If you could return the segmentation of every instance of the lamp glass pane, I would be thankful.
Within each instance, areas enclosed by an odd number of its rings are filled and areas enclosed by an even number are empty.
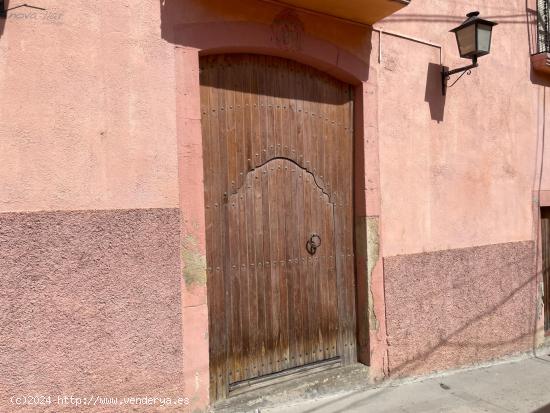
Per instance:
[[[478,50],[481,52],[490,52],[491,37],[492,27],[488,25],[482,24],[478,24]]]
[[[460,30],[456,33],[457,39],[461,57],[469,54],[475,52],[476,48],[475,33],[475,26],[477,26],[473,24]]]

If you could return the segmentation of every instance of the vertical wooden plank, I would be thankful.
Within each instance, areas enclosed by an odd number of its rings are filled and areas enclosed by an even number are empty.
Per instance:
[[[236,159],[235,163],[236,183],[235,187],[232,191],[236,191],[243,185],[246,174],[248,172],[247,161],[247,153],[250,149],[248,136],[249,130],[246,126],[245,112],[243,108],[244,104],[244,92],[246,69],[243,65],[243,59],[241,55],[230,55],[230,59],[232,67],[232,72],[230,90],[233,96],[233,104],[228,107],[234,117],[235,125]]]
[[[330,313],[331,309],[329,305],[331,292],[328,287],[328,250],[331,245],[327,243],[328,239],[328,230],[330,217],[326,214],[329,206],[328,200],[325,194],[320,191],[320,224],[321,244],[319,252],[319,261],[320,271],[319,276],[321,307],[321,328],[319,340],[319,355],[321,359],[327,358],[325,349],[327,342],[329,333]]]
[[[228,92],[231,96],[226,112],[234,125],[231,131],[232,143],[236,146],[232,149],[234,156],[229,157],[234,161],[234,184],[232,183],[231,193],[234,193],[237,199],[238,217],[238,227],[234,229],[238,231],[237,270],[236,275],[239,288],[234,290],[234,294],[239,294],[239,303],[238,332],[236,332],[238,343],[235,356],[238,367],[234,373],[234,380],[239,381],[246,379],[248,375],[248,365],[247,361],[249,346],[248,336],[249,316],[249,304],[250,300],[248,288],[249,276],[248,268],[247,227],[247,200],[246,195],[247,191],[245,177],[247,171],[246,152],[246,143],[245,124],[243,106],[243,70],[240,55],[229,55],[228,58],[231,69],[228,73],[230,75]]]
[[[274,161],[275,165],[275,183],[274,187],[275,193],[273,196],[277,210],[276,252],[273,264],[277,268],[276,295],[278,302],[278,310],[276,315],[278,322],[278,327],[276,339],[277,346],[276,353],[276,371],[284,370],[284,361],[287,329],[286,326],[287,314],[286,299],[287,297],[284,258],[285,249],[284,245],[285,241],[285,232],[284,223],[286,210],[284,210],[284,196],[286,191],[283,190],[284,183],[284,164],[282,160],[278,159]],[[277,131],[278,152],[281,144],[280,124]]]
[[[323,203],[322,194],[319,186],[321,182],[322,169],[324,161],[324,149],[323,140],[325,119],[324,118],[325,105],[324,101],[325,85],[323,81],[323,77],[316,77],[315,88],[315,101],[314,120],[315,124],[314,128],[315,144],[314,148],[315,154],[314,158],[315,162],[311,181],[312,185],[312,210],[314,225],[311,229],[311,233],[322,234],[322,220],[321,211]],[[319,343],[321,334],[323,318],[323,307],[321,286],[322,276],[320,261],[320,250],[313,255],[313,269],[314,273],[313,282],[313,290],[315,295],[314,306],[314,314],[316,315],[314,324],[315,332],[312,349],[314,357],[313,361],[320,361],[320,352]]]
[[[344,197],[345,180],[343,174],[344,170],[342,165],[345,160],[343,156],[342,150],[336,151],[335,164],[336,193],[334,202],[335,204],[335,242],[338,289],[339,317],[339,329],[338,352],[346,361],[347,339],[347,305],[346,282],[346,276],[344,258],[344,248],[343,235],[345,221],[343,201]],[[339,148],[341,148],[341,141],[344,137],[342,132],[337,136]],[[339,116],[344,120],[344,115],[341,109]]]
[[[328,351],[330,357],[336,357],[337,355],[338,333],[339,327],[337,289],[337,275],[336,270],[335,245],[335,239],[334,232],[335,220],[334,216],[335,212],[335,208],[333,204],[329,204],[329,211],[330,219],[328,220],[329,224],[329,241],[332,248],[330,253],[329,260],[330,269],[329,274],[330,285],[329,288],[331,292],[329,304],[332,310],[331,314],[330,333],[330,339]]]
[[[220,299],[220,305],[224,305],[223,312],[223,317],[220,317],[220,335],[217,339],[221,358],[220,363],[220,372],[218,394],[227,395],[229,361],[228,324],[231,320],[225,309],[231,307],[230,296],[226,295],[230,280],[229,267],[224,257],[228,253],[226,240],[227,236],[226,217],[227,212],[224,205],[223,194],[226,190],[227,172],[226,138],[225,131],[225,119],[219,108],[224,105],[224,94],[218,86],[224,82],[219,69],[220,64],[219,59],[208,59],[212,72],[211,80],[217,87],[212,88],[210,96],[211,108],[211,138],[213,142],[211,155],[219,166],[219,170],[216,174],[204,179],[211,179],[213,183],[214,206],[218,220],[216,221],[220,231],[215,238],[212,248],[214,256],[215,270],[220,282],[214,285],[221,290],[216,293],[216,297]]]
[[[281,95],[281,111],[282,115],[281,120],[281,156],[287,158],[291,158],[290,148],[292,144],[293,127],[292,126],[292,112],[291,96],[294,94],[290,84],[291,80],[291,61],[285,60],[281,62],[280,80],[281,79],[280,91]]]
[[[314,360],[312,356],[312,344],[314,335],[315,321],[314,304],[315,296],[313,292],[313,276],[314,278],[312,257],[308,254],[305,259],[304,273],[305,283],[305,288],[307,311],[307,321],[306,328],[304,332],[305,338],[304,353],[304,364],[310,363]],[[305,233],[305,240],[302,242],[306,242],[309,238],[311,234],[311,229],[313,225],[313,221],[311,213],[312,205],[312,195],[311,174],[308,172],[304,172],[304,189]]]
[[[247,66],[249,67],[250,79],[249,85],[250,89],[249,95],[250,99],[251,122],[252,152],[253,159],[251,168],[260,166],[262,162],[261,156],[263,147],[262,144],[262,124],[263,118],[261,115],[261,100],[260,96],[261,91],[260,86],[260,77],[257,60],[254,61],[247,57]]]
[[[289,62],[288,77],[288,84],[287,88],[289,95],[288,99],[289,121],[289,140],[288,157],[298,163],[297,152],[297,137],[298,133],[297,122],[297,102],[300,98],[299,87],[297,80],[296,64],[293,62]]]
[[[317,175],[319,168],[319,146],[320,116],[321,106],[319,103],[320,85],[316,76],[312,73],[310,73],[310,87],[312,99],[310,103],[311,119],[311,135],[310,151],[311,165],[310,172],[315,176]]]
[[[327,209],[330,201],[322,191],[319,191],[319,202],[322,207],[319,212],[319,224],[322,235],[321,253],[320,259],[319,286],[320,302],[322,303],[319,351],[319,358],[326,359],[328,350],[327,343],[330,333],[330,321],[332,308],[330,306],[330,297],[335,291],[328,288],[328,280],[329,273],[328,260],[328,253],[330,244],[327,241],[331,217],[327,215]],[[320,140],[321,146],[320,155],[321,159],[319,177],[319,182],[323,189],[327,192],[329,187],[330,155],[335,149],[329,140],[331,111],[334,106],[333,102],[332,89],[328,82],[322,93],[321,102],[321,108],[322,126]]]
[[[227,229],[229,269],[229,278],[228,289],[231,305],[229,309],[231,318],[228,329],[228,338],[230,342],[229,351],[229,376],[230,383],[238,380],[240,376],[241,364],[240,360],[241,334],[241,305],[239,259],[239,198],[234,195],[236,191],[238,171],[237,166],[237,148],[238,144],[235,127],[235,117],[232,108],[235,103],[235,95],[232,89],[233,79],[233,64],[230,56],[223,56],[223,63],[220,67],[220,75],[223,83],[223,100],[220,110],[220,122],[223,126],[222,133],[226,139],[226,149],[225,153],[227,169],[227,179],[224,194],[229,199]]]
[[[348,262],[350,286],[349,288],[350,304],[350,342],[351,346],[349,360],[350,363],[357,360],[357,343],[356,320],[356,302],[357,297],[356,292],[355,254],[354,245],[354,181],[353,177],[354,163],[354,103],[353,88],[349,85],[343,85],[348,93],[348,144],[347,149],[348,165],[350,165],[350,169],[348,172],[348,204],[347,208],[348,220],[348,229],[347,234],[348,238],[349,264]]]
[[[284,87],[284,62],[274,57],[273,62],[273,76],[272,74],[273,82],[273,92],[275,119],[274,137],[275,139],[275,156],[280,157],[284,157],[283,152],[284,136],[282,127],[283,123],[283,104],[284,100],[282,90]]]
[[[294,70],[294,78],[296,94],[296,108],[295,119],[296,141],[295,143],[296,147],[296,155],[294,159],[303,168],[305,168],[304,153],[304,103],[305,95],[304,91],[305,85],[305,81],[303,72],[300,66],[295,65]]]
[[[338,314],[337,284],[336,280],[337,274],[335,256],[336,250],[335,233],[335,206],[329,203],[327,214],[327,232],[328,240],[332,248],[327,259],[327,288],[330,293],[327,299],[329,308],[329,321],[327,326],[329,338],[325,349],[328,358],[337,356]],[[330,125],[327,131],[327,145],[328,149],[325,154],[326,158],[325,174],[327,175],[325,180],[327,193],[331,202],[336,202],[336,197],[333,192],[336,187],[336,170],[338,158],[337,153],[339,149],[338,134],[335,124],[339,121],[338,116],[340,108],[339,102],[335,101],[337,97],[334,92],[334,88],[331,88],[328,101],[332,104],[329,109],[329,113]]]
[[[301,168],[298,169],[296,197],[297,197],[297,211],[301,214],[297,215],[301,218],[298,224],[298,257],[299,261],[297,266],[299,281],[300,314],[301,312],[300,327],[301,327],[298,351],[298,361],[299,365],[303,365],[307,362],[305,355],[307,343],[307,331],[309,323],[308,304],[308,292],[307,287],[308,271],[307,252],[305,248],[305,244],[307,239],[306,226],[307,207],[305,200],[305,176],[306,172]]]
[[[267,109],[268,102],[266,94],[266,89],[267,89],[265,72],[266,68],[265,56],[259,56],[255,64],[251,60],[251,65],[254,64],[254,72],[257,80],[258,90],[259,120],[260,122],[260,164],[267,162],[268,150],[268,136],[269,124],[268,107]]]
[[[268,371],[275,371],[278,359],[278,338],[280,334],[279,313],[279,273],[277,264],[278,258],[278,235],[279,229],[278,225],[279,221],[278,216],[281,210],[278,208],[276,195],[277,191],[277,162],[273,161],[266,165],[268,168],[268,191],[266,197],[268,202],[269,214],[269,221],[267,224],[270,234],[269,238],[270,254],[267,261],[270,269],[269,289],[270,297],[268,310],[270,317],[270,329],[267,333],[269,354],[270,352]]]
[[[281,369],[288,369],[290,365],[291,330],[290,323],[291,313],[293,309],[292,302],[292,266],[289,261],[292,253],[289,248],[291,241],[295,234],[295,228],[291,227],[290,224],[295,213],[291,208],[292,168],[293,164],[285,159],[281,161],[281,173],[282,181],[280,189],[282,196],[282,202],[281,206],[285,212],[281,216],[284,228],[282,232],[281,253],[280,259],[282,267],[282,271],[281,306],[283,310],[281,315],[283,319],[283,329],[281,359]],[[293,132],[291,122],[291,100],[290,96],[294,94],[290,84],[291,74],[290,75],[291,63],[289,60],[282,60],[280,66],[280,85],[279,92],[281,95],[281,122],[280,126],[281,144],[281,156],[288,159],[290,155],[291,137]]]
[[[345,315],[344,332],[345,336],[344,353],[346,362],[350,362],[351,346],[354,339],[352,336],[351,313],[355,300],[350,294],[350,283],[353,277],[349,265],[350,259],[349,257],[350,253],[349,249],[350,243],[349,231],[351,231],[350,222],[350,216],[349,212],[351,188],[350,174],[348,169],[342,166],[340,172],[342,179],[342,210],[341,212],[343,220],[342,231],[342,256],[344,276],[344,289],[346,306],[345,309]],[[349,146],[349,131],[350,125],[348,117],[350,108],[349,103],[344,106],[344,113],[345,127],[342,136],[341,144],[343,149],[341,152],[342,163],[345,164],[349,158],[347,153]],[[340,88],[341,96],[346,96],[346,87]]]
[[[288,368],[290,340],[289,339],[289,309],[290,286],[291,280],[289,276],[290,267],[288,264],[288,244],[294,232],[288,227],[288,222],[294,212],[290,209],[289,172],[289,167],[290,163],[286,160],[279,160],[280,165],[279,167],[280,185],[278,190],[280,191],[280,202],[279,206],[283,212],[279,215],[280,219],[280,242],[279,261],[281,278],[280,279],[280,290],[281,310],[280,314],[281,322],[281,331],[280,358],[279,369],[283,370]]]
[[[252,123],[254,95],[252,92],[252,85],[254,81],[253,72],[253,67],[248,56],[241,56],[241,72],[243,96],[242,107],[244,123],[243,133],[245,137],[245,147],[244,158],[246,169],[245,167],[245,172],[251,171],[255,165],[254,161],[256,145],[255,144],[255,125]]]
[[[277,99],[275,95],[276,93],[278,81],[274,60],[272,57],[266,58],[267,63],[266,72],[264,72],[266,84],[268,88],[267,100],[268,104],[268,116],[269,126],[268,133],[268,160],[278,156],[277,149],[277,138],[278,126],[279,124],[277,120]]]
[[[318,158],[319,156],[318,167],[316,176],[317,182],[320,187],[324,188],[325,170],[326,154],[325,152],[327,123],[328,121],[328,109],[330,105],[327,101],[330,97],[330,93],[327,82],[326,76],[321,77],[322,87],[319,87],[319,116],[320,120],[319,129]]]
[[[257,331],[254,343],[254,349],[256,357],[254,370],[257,376],[262,375],[261,361],[265,358],[265,288],[264,257],[263,247],[264,241],[263,212],[262,185],[262,176],[263,168],[254,171],[254,206],[255,210],[254,221],[254,243],[256,279],[256,321]]]
[[[314,90],[314,85],[312,81],[310,71],[304,68],[303,73],[303,80],[305,96],[303,103],[304,107],[303,117],[304,125],[304,166],[308,172],[303,172],[304,221],[304,237],[301,242],[305,244],[311,235],[312,221],[311,210],[312,206],[311,197],[311,176],[309,172],[314,170],[314,121],[313,104],[312,102]],[[312,293],[313,280],[312,257],[308,254],[304,254],[304,259],[303,274],[305,287],[303,290],[305,321],[303,351],[302,355],[304,364],[310,363],[314,360],[312,356],[312,344],[314,333],[314,321],[313,302],[316,297]]]
[[[298,166],[292,163],[289,177],[290,189],[289,213],[286,215],[287,219],[287,233],[291,235],[287,240],[287,249],[286,253],[289,278],[289,347],[289,360],[288,367],[296,367],[299,359],[299,343],[302,315],[298,268],[299,246],[300,233],[299,229],[301,213],[298,207]]]
[[[305,113],[306,108],[305,104],[307,87],[304,69],[302,65],[296,65],[296,87],[298,98],[296,103],[297,107],[296,120],[296,134],[297,140],[296,144],[297,162],[302,167],[297,170],[296,192],[295,190],[297,216],[300,217],[297,226],[298,231],[297,242],[297,254],[298,262],[296,266],[298,280],[297,282],[299,290],[298,295],[299,302],[298,304],[300,316],[297,323],[300,328],[297,349],[296,361],[297,365],[303,365],[306,363],[305,352],[307,340],[308,314],[307,267],[307,252],[305,248],[306,237],[305,222],[303,215],[307,212],[304,200],[304,190],[305,178],[304,171],[306,159],[305,152],[307,136],[306,135],[306,128],[307,116]]]
[[[224,90],[225,100],[224,105],[221,109],[225,115],[226,121],[227,146],[228,174],[229,178],[228,185],[228,193],[235,193],[238,187],[239,165],[240,151],[239,138],[236,132],[236,120],[234,110],[236,94],[232,89],[234,81],[234,64],[229,55],[226,59],[224,74],[224,81],[228,88]]]
[[[226,206],[227,210],[227,217],[228,257],[226,258],[228,262],[229,286],[228,292],[231,299],[231,306],[229,310],[230,323],[228,323],[229,358],[229,383],[239,381],[241,368],[240,359],[241,335],[240,313],[241,305],[239,290],[240,290],[239,247],[239,233],[238,229],[239,223],[239,201],[238,196],[233,195],[229,197],[229,201]]]
[[[314,361],[319,361],[319,343],[322,320],[322,306],[320,286],[321,270],[319,260],[319,250],[312,256],[313,282],[313,292],[315,299],[313,300],[314,328],[314,333],[312,343],[312,352]],[[312,192],[312,207],[311,211],[312,215],[312,219],[314,223],[311,229],[311,234],[318,234],[319,236],[321,221],[320,212],[321,202],[320,191],[317,185],[315,176],[311,176]],[[319,131],[322,124],[320,121],[319,108],[317,111],[317,140],[319,140],[320,133]]]
[[[250,377],[255,377],[259,375],[258,368],[260,354],[260,340],[263,330],[263,320],[260,320],[260,292],[258,288],[258,280],[261,276],[261,267],[257,266],[261,253],[258,249],[263,247],[261,237],[262,233],[261,220],[261,199],[260,170],[251,172],[248,204],[250,209],[248,213],[248,256],[250,285],[249,289],[250,295],[250,324],[249,328],[250,346],[249,354],[251,355]],[[249,57],[245,55],[243,64],[246,68],[244,72],[245,106],[245,131],[248,143],[247,162],[247,169],[252,171],[259,156],[259,139],[257,103],[258,103],[257,94],[253,93],[256,86],[255,66],[251,64]]]
[[[313,87],[311,80],[309,71],[304,69],[303,72],[304,98],[303,103],[303,134],[304,138],[303,143],[303,152],[304,160],[302,165],[306,170],[311,171],[313,170],[312,163],[313,159],[312,156],[313,152],[312,123],[312,105],[311,100],[313,97]]]
[[[249,278],[247,230],[248,223],[247,204],[247,189],[246,184],[241,188],[236,195],[238,198],[238,248],[238,267],[239,287],[238,291],[240,304],[239,319],[239,333],[238,358],[240,367],[237,371],[238,376],[237,381],[245,380],[250,372],[247,361],[249,352],[249,306],[251,298],[249,292]]]
[[[269,197],[269,187],[270,173],[269,169],[270,165],[266,165],[262,167],[261,176],[262,216],[263,240],[263,254],[262,258],[263,262],[263,289],[264,337],[263,336],[264,347],[262,352],[263,356],[261,367],[262,374],[268,374],[271,368],[272,362],[272,352],[273,344],[271,336],[272,328],[272,317],[271,280],[272,276],[271,271],[271,228],[270,223],[271,217]]]

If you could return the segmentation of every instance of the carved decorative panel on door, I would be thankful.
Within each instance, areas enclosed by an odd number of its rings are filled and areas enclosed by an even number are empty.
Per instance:
[[[348,363],[355,360],[355,305],[352,192],[353,98],[350,86],[312,68],[285,59],[256,55],[232,54],[201,57],[201,99],[205,178],[211,389],[213,400],[226,397],[231,389],[248,382],[305,368],[329,361]]]

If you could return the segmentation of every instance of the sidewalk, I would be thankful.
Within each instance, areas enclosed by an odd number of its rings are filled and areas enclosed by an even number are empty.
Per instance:
[[[550,413],[550,351],[545,351],[544,356],[473,370],[463,371],[448,375],[398,385],[392,384],[357,392],[339,394],[320,398],[268,409],[261,409],[261,413],[327,413],[332,412],[401,413],[434,412],[457,413],[502,412]]]

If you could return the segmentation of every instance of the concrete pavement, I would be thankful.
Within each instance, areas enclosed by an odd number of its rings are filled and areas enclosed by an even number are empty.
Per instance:
[[[403,413],[437,412],[454,413],[503,412],[550,413],[550,351],[545,351],[536,357],[477,369],[456,372],[452,374],[399,384],[392,383],[360,391],[329,395],[310,400],[294,402],[267,409],[261,409],[261,413],[330,413],[334,412]]]

